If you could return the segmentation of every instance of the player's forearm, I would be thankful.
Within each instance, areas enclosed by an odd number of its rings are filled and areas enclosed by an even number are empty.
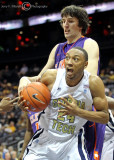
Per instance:
[[[31,131],[26,131],[24,139],[24,141],[22,149],[21,154],[24,154],[24,152],[29,142],[33,135],[33,132]]]
[[[108,105],[109,109],[113,109],[114,111],[114,98],[106,96],[108,103]]]
[[[109,116],[108,111],[90,111],[84,110],[79,108],[77,113],[77,117],[78,116],[82,118],[86,119],[93,122],[105,124],[109,121]]]
[[[20,81],[20,85],[23,84],[27,84],[32,82],[36,82],[37,80],[37,76],[31,77],[25,77],[25,76],[21,78]]]

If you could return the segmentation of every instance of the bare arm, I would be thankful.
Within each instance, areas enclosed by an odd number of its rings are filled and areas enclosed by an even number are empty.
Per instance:
[[[86,69],[87,71],[94,75],[97,75],[98,66],[99,54],[99,48],[97,42],[89,38],[89,39],[86,40],[84,44],[84,49],[87,51],[88,55],[88,65]]]
[[[91,39],[87,39],[84,44],[84,48],[88,53],[88,65],[86,69],[88,71],[92,74],[95,75],[97,75],[98,66],[99,54],[99,48],[97,42]],[[107,98],[109,108],[112,109],[114,109],[114,99],[110,97],[107,96],[106,98]]]
[[[90,83],[90,89],[93,99],[93,104],[96,110],[96,112],[94,112],[91,118],[92,118],[92,121],[96,120],[96,122],[98,123],[107,123],[109,119],[108,107],[107,98],[106,100],[104,85],[101,79],[97,76],[90,76],[89,85]],[[99,122],[97,122],[97,121],[101,121]]]
[[[114,110],[114,98],[106,96],[108,103],[108,105],[109,109]]]
[[[47,62],[43,69],[41,71],[38,76],[40,77],[47,69],[51,69],[54,68],[55,58],[55,52],[58,46],[58,43],[52,50],[50,54]]]
[[[30,121],[27,115],[27,113],[25,113],[26,121],[26,130],[25,134],[24,141],[23,145],[22,150],[19,156],[19,160],[22,160],[23,155],[26,148],[29,142],[33,135],[33,132]]]
[[[54,82],[55,82],[57,71],[56,69],[48,69],[43,75],[42,73],[41,82],[44,83],[51,91]],[[36,82],[38,78],[38,76],[30,77],[25,77],[25,76],[21,78],[19,83],[18,92],[19,96],[21,91],[22,91],[24,85],[25,86],[26,86],[32,82]]]
[[[79,116],[80,117],[88,120],[91,121],[98,123],[106,124],[107,123],[109,119],[108,108],[107,100],[106,99],[104,90],[104,86],[101,80],[98,76],[96,76],[90,79],[90,87],[91,93],[93,97],[93,104],[95,107],[97,111],[96,112],[94,111],[89,111],[82,109],[78,107],[76,102],[74,98],[72,96],[68,96],[71,98],[72,102],[73,103],[70,103],[66,100],[64,98],[60,98],[66,103],[57,102],[61,105],[65,107],[65,109],[62,109],[58,111],[62,113],[61,117],[62,116],[67,115]]]
[[[24,100],[23,102],[21,98],[22,97],[18,98],[20,97],[17,97],[13,99],[9,98],[10,97],[6,97],[2,99],[0,103],[0,112],[8,112],[12,110],[13,108],[13,106],[14,108],[17,103],[18,106],[18,107],[22,108],[22,107],[24,103]],[[22,101],[21,103],[19,103],[17,102]],[[24,109],[23,108],[23,110],[24,110]]]
[[[30,76],[29,79],[32,83],[33,82],[40,81],[41,77],[42,74],[48,69],[54,68],[55,56],[55,52],[58,46],[58,43],[52,50],[49,56],[48,60],[46,64],[39,74],[40,75],[31,78]],[[24,77],[24,79],[22,78],[21,78],[18,89],[18,91],[19,95],[20,93],[23,89],[23,88],[29,84],[30,82],[26,80],[26,82]]]

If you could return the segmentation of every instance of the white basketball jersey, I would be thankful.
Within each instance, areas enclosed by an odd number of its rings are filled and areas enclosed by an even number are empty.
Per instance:
[[[51,100],[49,105],[45,110],[45,114],[42,114],[40,118],[40,126],[42,126],[49,136],[49,137],[53,138],[57,140],[63,141],[67,139],[67,140],[76,135],[84,124],[88,121],[87,120],[79,117],[78,116],[74,116],[68,115],[58,118],[59,112],[57,111],[65,107],[58,104],[59,98],[62,97],[66,98],[71,104],[71,99],[69,99],[68,95],[71,95],[75,99],[78,106],[79,107],[82,109],[87,110],[92,110],[92,104],[93,102],[89,87],[89,79],[90,73],[86,71],[84,71],[84,75],[80,82],[75,86],[74,87],[70,87],[66,84],[65,75],[66,72],[65,69],[58,69],[56,79],[51,92]]]

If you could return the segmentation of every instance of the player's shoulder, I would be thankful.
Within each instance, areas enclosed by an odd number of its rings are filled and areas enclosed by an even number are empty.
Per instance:
[[[90,75],[89,80],[89,86],[91,91],[94,91],[97,90],[95,91],[99,90],[99,87],[103,88],[101,87],[103,87],[103,83],[100,77],[96,75]]]
[[[92,75],[92,73],[89,78],[89,83],[93,85],[94,83],[94,85],[97,84],[97,83],[102,81],[100,77],[96,75]]]
[[[90,46],[94,47],[94,46],[98,47],[98,43],[93,39],[91,38],[87,38],[84,43],[85,48],[86,46]]]

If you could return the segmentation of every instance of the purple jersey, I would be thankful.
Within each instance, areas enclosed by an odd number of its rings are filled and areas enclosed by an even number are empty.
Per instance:
[[[80,131],[80,132],[78,136],[78,149],[81,156],[83,160],[85,160],[86,159],[84,155],[85,155],[84,152],[85,152],[84,149],[86,150],[87,149],[89,154],[90,160],[100,160],[101,156],[102,149],[103,145],[104,138],[105,128],[106,125],[97,123],[95,123],[88,121],[83,127]],[[85,40],[89,38],[86,37],[82,37],[75,42],[71,44],[67,44],[67,42],[63,43],[60,43],[57,48],[55,54],[55,68],[65,68],[65,58],[66,54],[65,53],[70,49],[74,47],[81,47],[83,48]],[[99,69],[98,72],[99,74]],[[93,109],[94,111],[94,106]]]
[[[28,117],[30,120],[34,134],[39,128],[38,120],[39,112],[33,112],[29,111],[28,116]]]

